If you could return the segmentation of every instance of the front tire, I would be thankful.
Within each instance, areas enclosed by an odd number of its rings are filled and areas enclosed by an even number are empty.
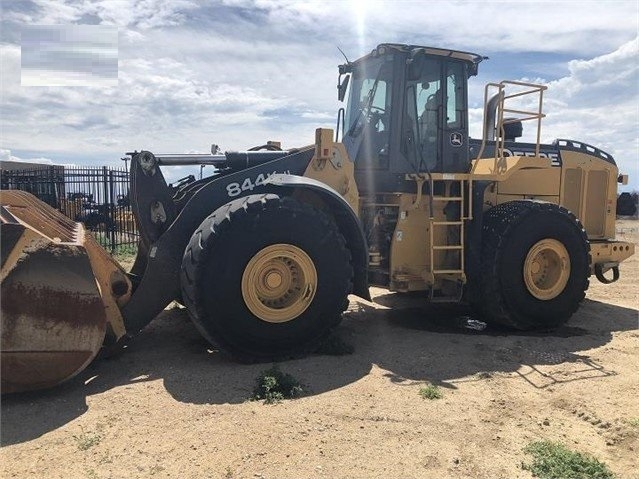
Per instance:
[[[578,308],[588,287],[589,265],[589,245],[586,234],[581,224],[573,214],[564,208],[554,204],[529,201],[515,201],[499,205],[488,211],[484,217],[482,247],[481,314],[487,322],[497,323],[522,330],[555,328],[567,321]]]
[[[193,236],[185,252],[182,267],[182,294],[191,317],[202,334],[211,342],[215,342],[241,360],[256,361],[278,360],[302,355],[312,351],[329,330],[337,325],[348,302],[352,273],[349,250],[334,221],[327,214],[289,197],[280,198],[275,195],[259,195],[235,200],[205,219]]]

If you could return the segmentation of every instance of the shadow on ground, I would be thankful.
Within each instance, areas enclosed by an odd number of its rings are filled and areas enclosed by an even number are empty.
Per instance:
[[[549,333],[524,334],[488,327],[482,330],[470,329],[465,317],[470,312],[465,308],[440,305],[424,305],[423,299],[412,296],[386,294],[375,298],[376,305],[362,301],[352,302],[343,322],[336,332],[337,336],[354,347],[354,354],[343,356],[315,355],[281,364],[281,369],[294,375],[308,386],[310,396],[349,385],[366,376],[374,363],[385,371],[389,380],[399,385],[425,381],[455,389],[457,382],[484,378],[496,373],[513,373],[531,387],[542,388],[561,382],[580,380],[616,374],[578,352],[608,344],[614,332],[637,329],[637,310],[588,300],[566,326]],[[185,311],[178,308],[166,311],[149,326],[121,356],[97,361],[70,382],[48,391],[11,395],[2,399],[1,442],[3,446],[34,439],[79,417],[88,409],[86,398],[121,386],[143,381],[162,379],[165,389],[178,401],[199,404],[242,403],[250,396],[257,374],[269,366],[263,364],[245,365],[237,364],[204,341],[191,324]],[[537,366],[575,362],[574,372],[557,379],[538,370]]]

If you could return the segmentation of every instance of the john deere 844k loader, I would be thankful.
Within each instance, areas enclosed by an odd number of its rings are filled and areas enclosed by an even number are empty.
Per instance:
[[[312,146],[282,150],[275,141],[249,151],[207,155],[155,155],[148,151],[131,153],[130,201],[142,239],[132,272],[126,274],[82,228],[24,192],[2,191],[2,391],[7,392],[53,386],[82,370],[101,348],[116,348],[141,330],[173,300],[183,303],[201,334],[242,360],[271,360],[305,354],[338,322],[350,293],[369,300],[369,283],[400,292],[423,291],[425,301],[469,302],[484,321],[521,329],[558,327],[578,309],[593,274],[604,283],[618,279],[620,262],[634,253],[634,245],[614,240],[617,183],[625,181],[611,155],[583,142],[566,139],[540,145],[544,86],[506,81],[485,87],[483,138],[468,138],[468,79],[476,74],[483,57],[465,52],[409,45],[381,44],[365,57],[339,66],[338,97],[348,102],[338,113],[337,130],[318,129]],[[216,175],[169,189],[161,169],[167,165],[209,164],[217,166]],[[530,126],[532,142],[520,142],[523,121]]]

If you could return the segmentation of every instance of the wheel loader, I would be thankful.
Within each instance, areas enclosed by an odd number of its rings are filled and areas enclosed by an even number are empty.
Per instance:
[[[317,128],[313,145],[283,150],[277,141],[244,151],[195,155],[162,155],[143,150],[130,153],[130,202],[140,234],[139,250],[130,272],[124,271],[83,227],[22,191],[2,191],[2,393],[54,386],[80,372],[101,350],[107,353],[119,350],[174,300],[184,305],[201,335],[242,361],[270,361],[299,356],[312,351],[326,334],[339,323],[350,293],[369,301],[369,284],[397,292],[421,292],[426,302],[468,302],[483,321],[518,329],[555,329],[571,317],[585,297],[591,275],[607,284],[619,279],[619,264],[634,253],[634,244],[614,240],[617,182],[627,182],[610,154],[578,140],[560,139],[546,145],[540,142],[544,86],[511,80],[484,86],[482,137],[469,137],[468,79],[476,75],[484,57],[473,53],[412,45],[381,44],[362,58],[339,66],[338,99],[346,104],[338,110],[336,130]],[[215,175],[168,186],[162,169],[177,165],[215,165]],[[530,141],[520,141],[525,123]]]

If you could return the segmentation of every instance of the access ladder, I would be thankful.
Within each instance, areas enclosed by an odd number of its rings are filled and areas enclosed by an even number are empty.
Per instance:
[[[465,221],[470,218],[465,215],[465,207],[464,194],[467,180],[457,178],[450,180],[431,179],[429,191],[431,206],[436,202],[445,202],[448,206],[457,204],[458,208],[454,208],[456,218],[441,220],[434,218],[434,208],[430,208],[429,228],[430,242],[430,277],[433,281],[433,285],[430,290],[430,300],[434,302],[459,302],[463,294],[463,287],[466,282],[464,259],[465,253],[465,233],[464,229]],[[457,286],[456,294],[449,296],[434,296],[434,287],[437,278],[453,281]],[[437,183],[443,184],[443,193],[439,195],[434,194]],[[437,254],[437,252],[457,251],[458,255],[452,255],[455,259],[451,261],[451,255]],[[445,234],[437,234],[436,228],[446,228]],[[440,238],[444,238],[444,243],[436,243]],[[451,238],[456,241],[449,242]]]

